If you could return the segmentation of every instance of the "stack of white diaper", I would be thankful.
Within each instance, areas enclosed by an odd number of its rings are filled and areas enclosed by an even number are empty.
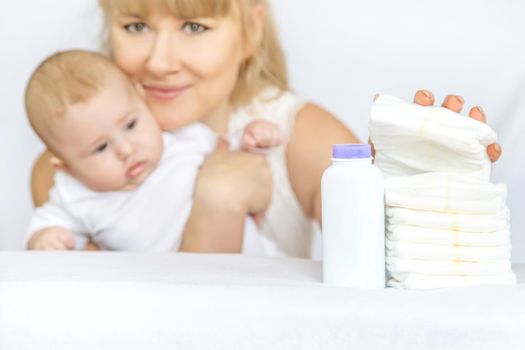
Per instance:
[[[385,177],[386,235],[388,285],[399,288],[423,289],[482,284],[511,284],[517,281],[511,269],[510,256],[509,215],[506,203],[506,185],[489,183],[491,164],[486,154],[486,146],[496,141],[496,135],[487,125],[440,107],[423,107],[381,94],[372,106],[369,127],[371,139],[375,147],[375,163],[382,171]]]

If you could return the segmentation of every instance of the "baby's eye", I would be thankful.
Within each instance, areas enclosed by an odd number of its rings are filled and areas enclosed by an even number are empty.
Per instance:
[[[184,32],[195,34],[201,33],[207,31],[209,28],[198,23],[192,22],[186,22],[183,26],[182,28]]]
[[[148,25],[142,22],[135,22],[137,23],[133,23],[125,25],[123,27],[127,32],[134,33],[142,33],[150,31]]]
[[[102,153],[107,149],[108,145],[108,143],[104,143],[100,145],[95,149],[94,154],[97,154]]]
[[[135,119],[131,121],[126,125],[126,129],[128,130],[130,130],[134,129],[137,123],[137,119]]]

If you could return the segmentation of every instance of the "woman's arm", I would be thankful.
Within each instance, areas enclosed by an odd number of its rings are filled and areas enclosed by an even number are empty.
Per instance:
[[[241,252],[245,220],[248,215],[260,213],[266,209],[271,199],[271,171],[264,157],[246,152],[228,152],[224,146],[207,158],[200,171],[196,182],[193,206],[185,230],[179,250],[185,252],[213,252],[236,253]]]
[[[286,152],[289,177],[293,189],[303,210],[307,216],[314,218],[321,222],[321,197],[320,186],[322,173],[331,163],[331,152],[333,144],[344,143],[359,143],[358,139],[344,124],[327,111],[314,104],[307,104],[297,113],[294,128],[289,141]]]
[[[49,191],[53,185],[54,170],[51,164],[50,160],[52,156],[50,152],[46,150],[38,157],[33,167],[32,172],[31,186],[32,192],[33,203],[35,207],[38,207],[45,203],[49,198]]]
[[[359,142],[355,136],[347,127],[328,112],[314,104],[307,104],[297,115],[293,132],[287,148],[287,160],[289,176],[292,186],[304,211],[308,216],[316,219],[321,223],[321,177],[323,172],[331,163],[331,149],[333,144],[340,143],[352,143]],[[445,98],[442,106],[450,109],[456,112],[460,112],[463,106],[463,100],[460,96],[450,95]],[[423,106],[433,105],[434,97],[429,91],[419,90],[414,97],[415,102]],[[498,143],[487,146],[487,153],[492,161],[496,161],[502,152]],[[474,107],[469,112],[470,117],[486,123],[486,117],[480,107]]]

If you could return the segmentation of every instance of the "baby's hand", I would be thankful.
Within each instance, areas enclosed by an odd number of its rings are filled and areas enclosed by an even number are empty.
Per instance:
[[[73,234],[68,230],[61,227],[48,227],[40,230],[34,233],[27,244],[27,248],[31,250],[70,250],[74,249],[75,245],[75,238]]]
[[[283,143],[283,136],[281,131],[277,125],[268,121],[259,119],[251,122],[245,127],[241,140],[241,148],[251,151],[256,151],[265,148],[277,147]]]

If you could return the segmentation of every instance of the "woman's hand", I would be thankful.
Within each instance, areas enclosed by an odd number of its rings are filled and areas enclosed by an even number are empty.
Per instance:
[[[464,104],[464,101],[462,97],[457,95],[449,95],[443,100],[442,106],[451,110],[457,113],[461,112]],[[434,104],[435,100],[433,95],[430,91],[424,90],[418,90],[414,97],[414,102],[423,106],[429,106]],[[496,143],[487,146],[487,153],[491,161],[494,162],[498,160],[502,152],[500,145]],[[470,109],[469,113],[469,117],[482,122],[486,124],[486,116],[483,110],[479,105]]]
[[[241,252],[245,219],[248,214],[259,214],[265,211],[270,202],[272,189],[270,168],[263,156],[240,151],[228,152],[226,143],[221,143],[216,152],[210,155],[205,161],[197,177],[192,211],[188,220],[179,251],[194,252],[222,252],[237,253]]]

